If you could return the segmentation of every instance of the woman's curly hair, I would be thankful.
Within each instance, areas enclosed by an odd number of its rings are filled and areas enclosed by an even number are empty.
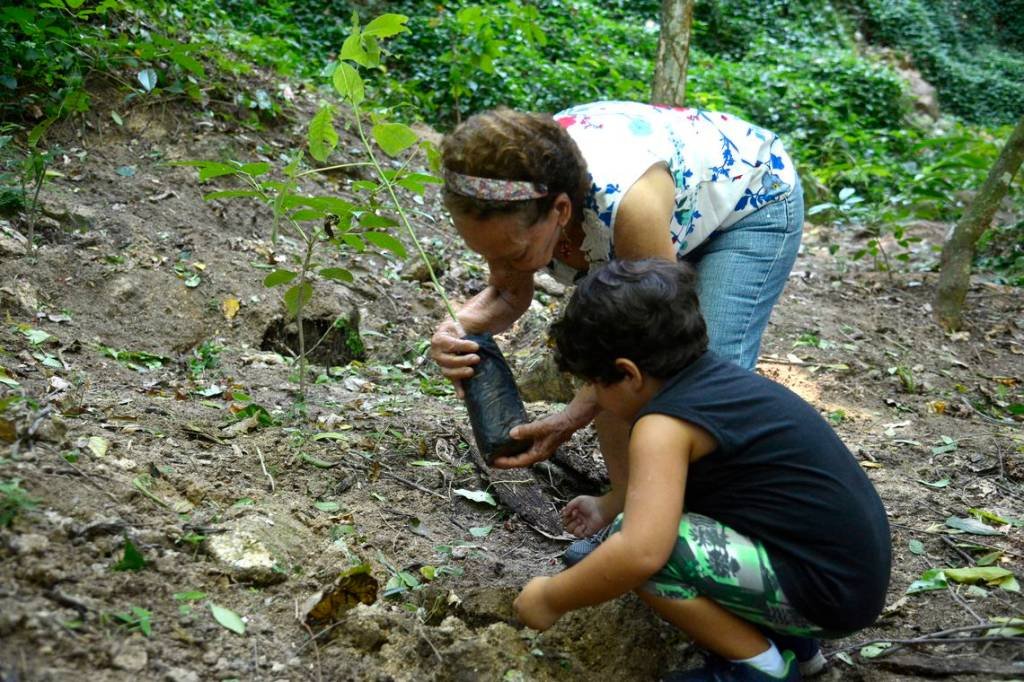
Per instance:
[[[574,217],[582,215],[583,204],[589,185],[586,163],[576,143],[561,125],[548,115],[519,112],[504,107],[471,116],[445,137],[440,145],[444,169],[469,176],[534,182],[548,187],[547,195],[538,199],[519,201],[492,201],[466,197],[445,189],[442,197],[450,213],[482,219],[501,213],[524,213],[529,225],[548,211],[561,193],[567,194],[572,203]]]

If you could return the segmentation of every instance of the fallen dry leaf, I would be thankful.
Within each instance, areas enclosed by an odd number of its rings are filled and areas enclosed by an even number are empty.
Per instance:
[[[240,308],[240,301],[236,298],[226,298],[222,303],[221,308],[225,319],[230,320],[235,318]]]

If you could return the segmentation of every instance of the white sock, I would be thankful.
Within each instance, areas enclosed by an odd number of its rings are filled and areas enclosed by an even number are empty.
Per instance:
[[[734,660],[731,662],[749,665],[773,677],[782,677],[785,671],[785,662],[775,644],[769,641],[769,648],[765,651],[751,658],[739,660]]]

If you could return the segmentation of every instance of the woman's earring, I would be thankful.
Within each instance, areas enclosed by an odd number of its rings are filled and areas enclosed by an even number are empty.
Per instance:
[[[557,247],[558,255],[563,259],[568,257],[571,251],[571,243],[565,229],[565,224],[559,227],[561,235]]]

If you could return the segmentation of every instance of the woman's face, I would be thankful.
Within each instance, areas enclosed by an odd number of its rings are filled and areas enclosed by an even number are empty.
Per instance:
[[[461,215],[453,215],[453,221],[459,234],[470,249],[479,254],[491,265],[496,265],[520,272],[534,272],[544,267],[552,260],[563,226],[567,221],[571,206],[567,196],[563,195],[556,199],[552,207],[546,214],[542,215],[531,225],[525,225],[523,217],[518,214],[499,214],[483,219],[476,219]]]

